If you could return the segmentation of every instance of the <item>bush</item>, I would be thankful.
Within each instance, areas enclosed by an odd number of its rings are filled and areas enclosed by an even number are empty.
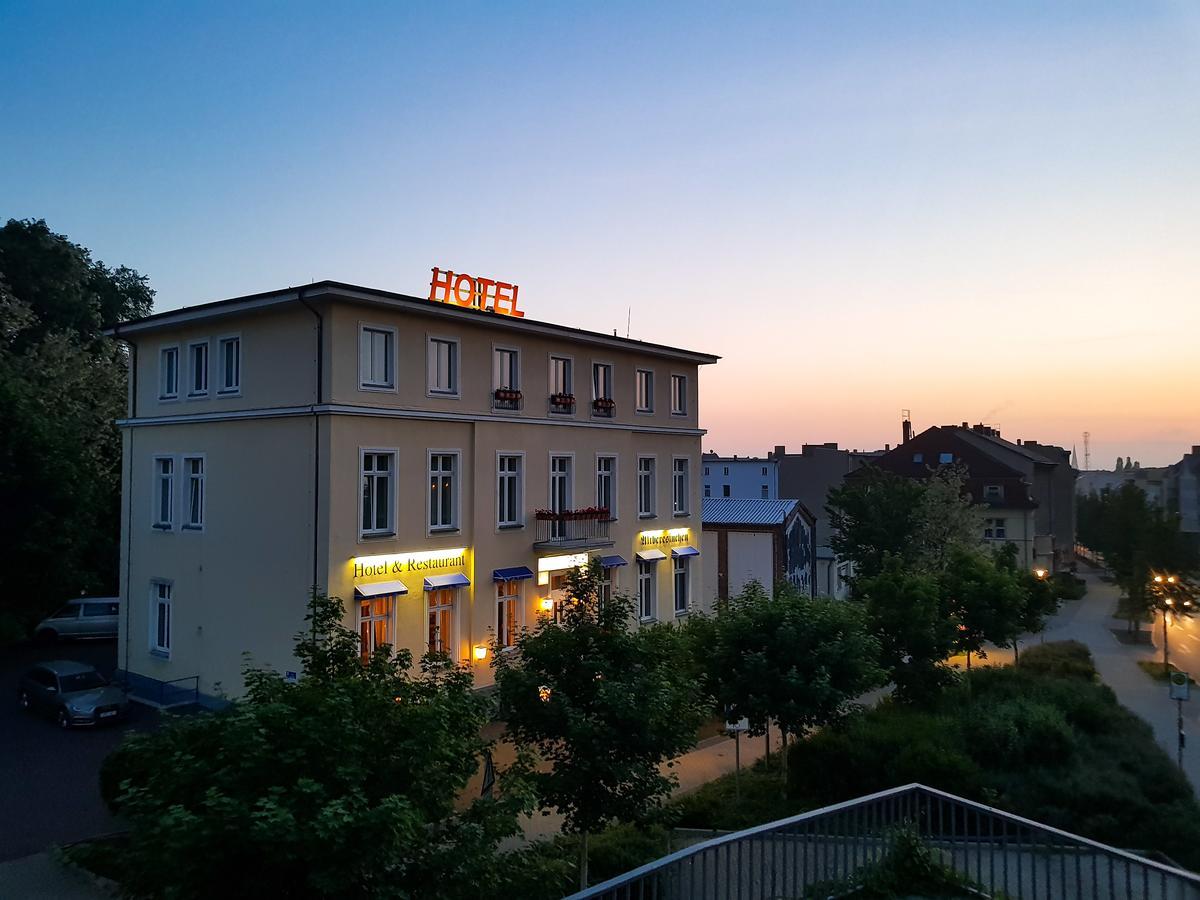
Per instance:
[[[677,827],[728,830],[738,830],[793,815],[803,809],[784,796],[782,780],[774,759],[769,769],[761,763],[743,769],[740,775],[740,802],[737,798],[735,778],[732,773],[705,784],[696,790],[679,797],[669,804],[667,812],[671,823]]]
[[[1094,680],[1097,674],[1090,650],[1087,646],[1077,641],[1062,641],[1035,645],[1024,651],[1020,656],[1019,668],[1033,673],[1058,677],[1070,677]]]
[[[1069,572],[1058,572],[1053,575],[1050,580],[1056,596],[1068,600],[1079,600],[1086,594],[1086,584],[1085,580],[1076,576]]]

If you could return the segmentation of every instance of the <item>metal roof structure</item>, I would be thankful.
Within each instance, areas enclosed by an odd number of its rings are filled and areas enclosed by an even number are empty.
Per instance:
[[[798,499],[780,499],[776,500],[715,497],[703,498],[702,525],[783,525],[791,514],[801,505]]]

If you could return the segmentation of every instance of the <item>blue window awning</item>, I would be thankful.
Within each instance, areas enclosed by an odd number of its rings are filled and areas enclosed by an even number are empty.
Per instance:
[[[530,568],[525,566],[517,566],[513,567],[501,568],[493,570],[493,580],[497,582],[528,579],[533,578],[534,574]]]
[[[600,556],[600,563],[603,568],[610,568],[628,565],[626,560],[619,555]]]
[[[428,577],[424,579],[424,590],[429,591],[444,588],[458,587],[470,585],[470,580],[464,575],[460,573],[454,574]]]
[[[406,587],[401,581],[386,581],[375,583],[356,585],[355,592],[359,597],[370,598],[387,595],[404,594],[408,592]]]
[[[689,557],[701,555],[696,548],[689,546],[686,546],[678,548],[674,548],[670,551],[673,558]]]
[[[656,562],[667,558],[666,554],[656,548],[637,552],[638,559],[644,562]]]

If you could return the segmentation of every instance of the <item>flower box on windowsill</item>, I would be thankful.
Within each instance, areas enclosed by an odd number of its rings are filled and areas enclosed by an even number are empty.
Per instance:
[[[604,507],[588,507],[579,509],[558,511],[550,509],[535,509],[535,519],[542,521],[579,521],[588,520],[611,521],[609,508]]]
[[[610,398],[600,398],[593,400],[592,409],[594,415],[604,417],[612,417],[615,413],[615,401]]]
[[[523,397],[521,390],[506,388],[501,388],[494,391],[493,400],[493,406],[496,409],[517,410],[521,409]]]
[[[549,401],[551,411],[558,412],[574,412],[576,400],[573,394],[560,393],[550,394]]]

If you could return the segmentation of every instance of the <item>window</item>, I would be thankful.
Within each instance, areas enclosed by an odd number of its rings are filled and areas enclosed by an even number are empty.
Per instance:
[[[689,471],[690,461],[685,458],[675,458],[672,464],[672,480],[673,514],[678,515],[684,515],[688,513],[690,505],[689,501],[690,487]]]
[[[707,482],[704,486],[704,497],[711,497],[711,487]]]
[[[671,374],[671,411],[672,415],[685,415],[687,412],[687,383],[685,375]]]
[[[557,513],[572,509],[572,458],[568,456],[550,456],[550,508]],[[551,534],[553,539],[562,539],[566,537],[566,521],[560,518],[554,518],[551,523]]]
[[[729,473],[729,468],[730,467],[727,466],[723,467],[723,475],[728,477]]]
[[[727,498],[731,496],[731,489],[730,485],[726,484],[722,486],[722,496]]]
[[[240,392],[240,337],[233,336],[220,339],[218,345],[219,350],[218,359],[220,378],[218,393],[225,394]]]
[[[154,462],[156,477],[154,527],[165,530],[171,530],[173,526],[174,472],[174,459],[170,457],[157,457]]]
[[[613,399],[613,365],[606,363],[593,363],[592,384],[592,411],[594,415],[611,418],[615,412],[615,403]]]
[[[360,653],[365,663],[378,648],[395,645],[392,634],[393,624],[394,595],[386,595],[378,597],[360,600],[358,617],[359,621]]]
[[[395,388],[395,331],[390,329],[363,326],[360,335],[360,387],[364,389],[383,390],[391,390]]]
[[[769,499],[769,487],[766,483],[761,486],[761,499]]]
[[[640,517],[651,517],[655,515],[656,508],[655,495],[656,490],[655,479],[655,459],[651,457],[640,457],[638,461],[638,513]]]
[[[183,528],[193,530],[202,530],[204,526],[205,498],[205,461],[203,457],[184,457],[183,461],[184,473],[187,480],[187,494],[186,511]]]
[[[1003,500],[1003,488],[1001,485],[989,484],[984,486],[983,499],[987,501],[998,501]]]
[[[598,582],[598,601],[601,608],[605,606],[611,601],[615,587],[617,567],[604,567],[601,571],[600,578]]]
[[[764,465],[761,469],[761,475],[763,476],[767,476],[768,472],[768,468]]]
[[[208,377],[209,345],[207,341],[189,344],[189,368],[188,397],[206,396],[208,392]]]
[[[519,350],[507,348],[496,348],[494,352],[493,377],[495,388],[499,389],[516,390],[520,388]]]
[[[703,474],[706,476],[710,476],[710,467],[708,466],[704,466],[703,470]]]
[[[502,527],[514,527],[522,524],[522,493],[521,489],[522,457],[518,455],[499,455],[497,465],[497,526]]]
[[[160,390],[159,399],[177,399],[179,388],[179,347],[167,347],[160,351]]]
[[[954,462],[954,457],[953,453],[947,452],[939,453],[939,464],[950,464]]]
[[[550,408],[552,412],[565,413],[573,413],[574,406],[572,360],[566,357],[550,356],[550,381],[551,401]]]
[[[656,606],[656,577],[655,569],[656,563],[638,560],[638,589],[639,613],[641,620],[645,621],[655,618]]]
[[[429,457],[429,481],[430,485],[429,522],[430,530],[451,530],[457,528],[456,490],[455,486],[457,461],[455,453],[431,453]]]
[[[395,451],[365,451],[362,455],[361,478],[361,532],[362,536],[393,534],[395,530],[393,510],[393,472],[395,468]]]
[[[990,539],[1001,540],[1006,539],[1006,518],[987,518],[985,520],[984,539]]]
[[[444,588],[428,592],[428,646],[430,651],[453,656],[454,618],[457,588]]]
[[[152,583],[151,595],[152,613],[150,618],[151,624],[151,633],[150,640],[152,652],[169,656],[171,648],[172,590],[172,585],[167,582],[157,581]]]
[[[609,510],[608,519],[617,519],[616,508],[616,474],[617,460],[615,456],[598,456],[596,462],[596,506]]]
[[[913,454],[913,463],[918,464],[923,463],[923,453],[918,452]]]
[[[429,394],[458,395],[458,341],[430,337],[428,347],[428,390]]]
[[[117,616],[119,613],[119,602],[89,602],[83,604],[83,617],[106,617]]]
[[[636,411],[641,412],[653,412],[654,388],[654,375],[653,371],[638,369],[636,375]]]
[[[688,557],[678,557],[673,560],[674,602],[674,611],[677,616],[687,614],[689,602],[689,572],[688,565],[690,561]]]
[[[496,583],[497,596],[496,639],[498,645],[502,650],[515,645],[519,624],[520,599],[522,586],[522,580],[507,580]]]

